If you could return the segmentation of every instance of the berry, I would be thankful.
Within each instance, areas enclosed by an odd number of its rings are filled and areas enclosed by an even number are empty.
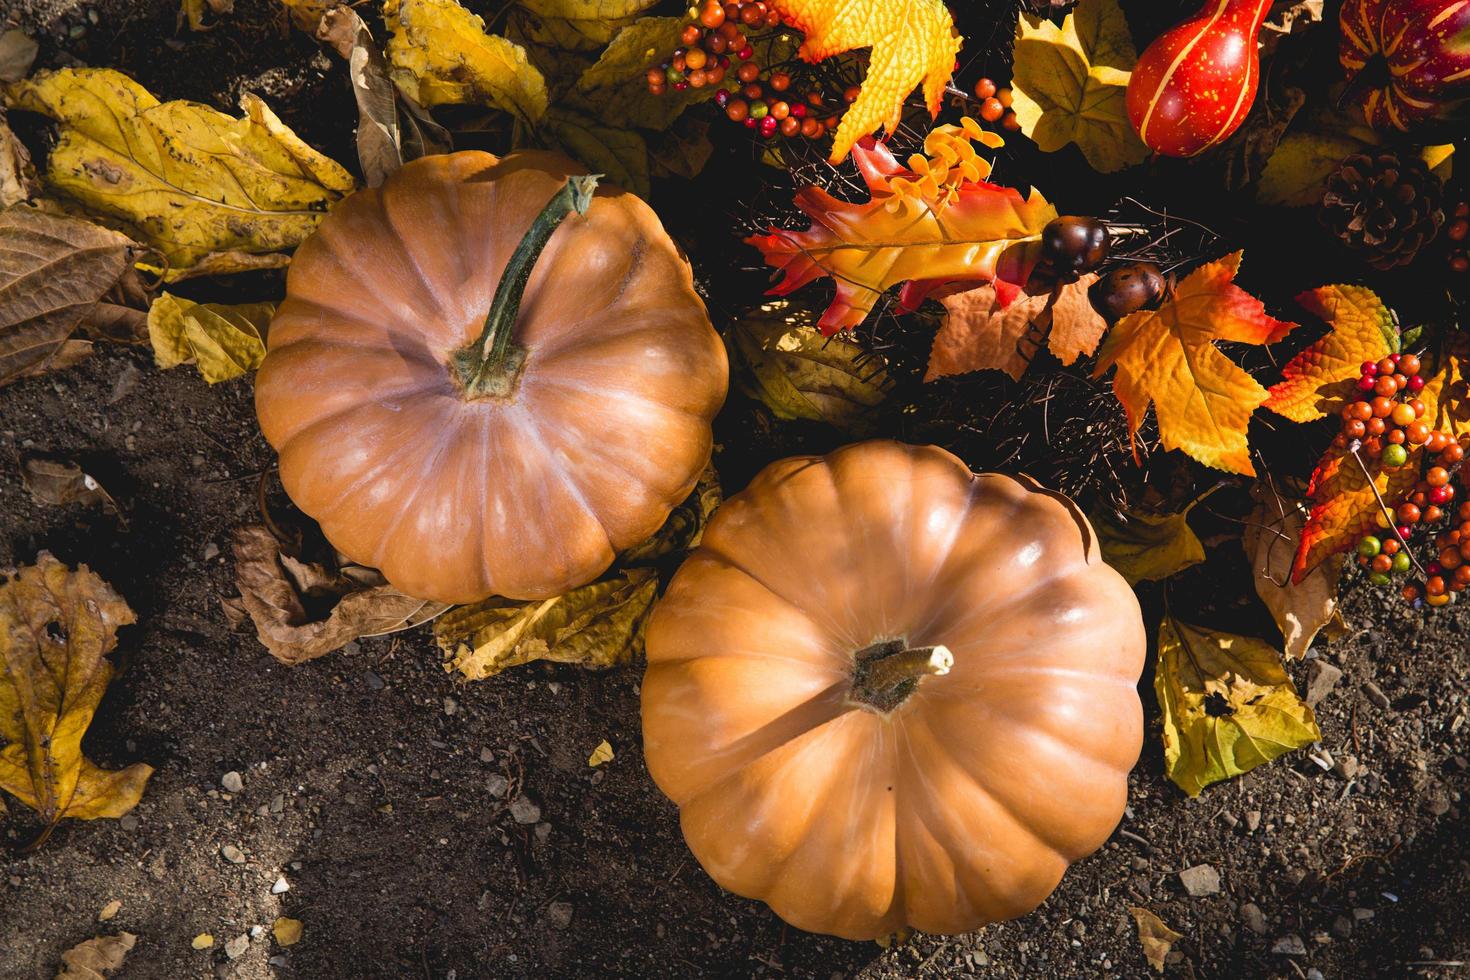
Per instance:
[[[747,61],[737,69],[736,76],[742,83],[750,83],[755,81],[759,77],[760,71],[759,66],[751,62]]]
[[[1410,376],[1418,374],[1421,368],[1421,364],[1420,360],[1416,355],[1410,354],[1406,354],[1401,356],[1396,366],[1397,372]]]
[[[1379,538],[1370,535],[1364,537],[1358,542],[1357,549],[1357,553],[1361,556],[1371,558],[1377,556],[1382,550],[1383,543]]]
[[[1464,458],[1465,452],[1463,447],[1457,443],[1450,443],[1439,454],[1442,465],[1452,466],[1461,462]]]
[[[977,81],[974,90],[974,94],[977,99],[984,100],[991,98],[997,93],[997,85],[990,78],[982,78]]]
[[[1353,403],[1348,407],[1352,417],[1366,422],[1373,417],[1373,409],[1371,403],[1366,401],[1358,401]]]
[[[1411,525],[1417,523],[1421,518],[1421,511],[1418,506],[1409,502],[1398,505],[1395,516],[1404,525]]]
[[[1372,559],[1369,566],[1372,571],[1376,573],[1388,573],[1393,569],[1394,559],[1385,555],[1379,554]]]
[[[1380,419],[1388,417],[1391,413],[1394,406],[1394,402],[1386,396],[1377,396],[1372,399],[1371,403],[1373,416]]]
[[[1399,403],[1391,410],[1390,417],[1394,424],[1398,426],[1405,426],[1415,421],[1417,417],[1414,412],[1413,407],[1405,403]]]
[[[997,122],[1005,115],[1005,108],[997,98],[986,98],[981,104],[979,111],[980,118],[987,122]]]
[[[1454,496],[1454,491],[1453,487],[1445,485],[1432,488],[1428,494],[1429,503],[1441,506],[1450,503]]]
[[[1398,537],[1406,541],[1411,537],[1413,530],[1412,526],[1408,524],[1403,524],[1395,528],[1395,532]]]
[[[1383,447],[1380,456],[1380,462],[1386,468],[1395,469],[1403,466],[1407,461],[1407,453],[1402,445],[1390,444]],[[1415,520],[1417,520],[1417,507]]]
[[[1450,474],[1443,466],[1433,466],[1425,473],[1425,481],[1432,487],[1442,487],[1449,483],[1450,479]]]
[[[1407,572],[1411,566],[1411,562],[1408,552],[1400,551],[1391,558],[1391,568],[1392,572],[1400,574]]]
[[[1373,387],[1374,392],[1378,395],[1388,397],[1395,395],[1399,391],[1399,386],[1393,375],[1389,374],[1380,374],[1375,380]]]
[[[736,56],[743,61],[749,61],[754,55],[754,49],[750,45],[746,44],[736,52]]]
[[[1361,366],[1360,373],[1365,376],[1374,376],[1378,373],[1377,362],[1371,361],[1364,361]]]
[[[1393,375],[1396,371],[1397,360],[1393,354],[1379,360],[1376,365],[1378,375]]]
[[[1381,572],[1374,572],[1368,575],[1368,581],[1373,585],[1379,587],[1390,585],[1392,580],[1388,574]]]
[[[700,15],[700,23],[708,29],[718,29],[725,21],[726,17],[724,9],[718,3],[710,3],[705,6]]]
[[[739,123],[743,122],[748,118],[750,111],[748,103],[741,99],[735,99],[730,101],[726,109],[727,117],[733,122]]]
[[[785,91],[790,87],[791,81],[790,75],[780,72],[772,74],[768,81],[770,86],[774,91],[781,92]]]
[[[1431,434],[1428,425],[1422,421],[1416,420],[1406,425],[1405,430],[1408,442],[1413,445],[1421,445],[1427,442]]]
[[[1376,382],[1376,376],[1366,374],[1357,381],[1356,386],[1359,391],[1364,392],[1373,392]]]

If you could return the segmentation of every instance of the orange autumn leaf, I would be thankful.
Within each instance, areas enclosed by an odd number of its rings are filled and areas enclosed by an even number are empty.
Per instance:
[[[907,282],[900,299],[902,309],[914,309],[930,291],[947,282],[997,282],[1003,306],[1016,296],[1038,259],[1041,230],[1058,214],[1035,189],[1024,199],[1017,190],[989,183],[990,164],[975,151],[974,140],[994,149],[1003,142],[967,117],[961,126],[938,126],[925,138],[925,155],[914,154],[903,167],[886,148],[866,138],[852,153],[870,193],[869,202],[844,202],[813,186],[797,192],[795,204],[814,221],[807,231],[772,230],[745,240],[762,252],[767,263],[785,274],[769,294],[784,295],[828,275],[836,281],[836,296],[817,325],[828,335],[859,325],[886,289]]]
[[[1296,324],[1269,317],[1260,301],[1232,283],[1244,253],[1236,252],[1194,270],[1157,310],[1141,310],[1126,317],[1113,328],[1103,345],[1094,376],[1099,377],[1115,365],[1114,392],[1127,412],[1131,436],[1137,433],[1149,404],[1154,404],[1161,440],[1166,449],[1180,449],[1206,465],[1234,473],[1256,475],[1248,454],[1247,431],[1252,412],[1267,399],[1267,390],[1214,346],[1217,340],[1266,345],[1281,340]]]
[[[1362,466],[1347,448],[1328,449],[1314,472],[1307,492],[1311,506],[1299,542],[1292,569],[1292,580],[1299,583],[1326,558],[1352,548],[1362,536],[1380,529],[1383,506],[1393,509],[1411,492],[1423,467],[1424,447],[1409,446],[1407,464],[1396,470],[1382,470],[1377,460],[1360,453]],[[1440,369],[1417,395],[1426,407],[1424,418],[1434,428],[1459,438],[1470,434],[1470,380],[1467,381],[1465,351],[1448,353]],[[1364,474],[1365,468],[1373,479],[1372,485]]]
[[[810,64],[852,50],[870,48],[868,68],[858,97],[844,115],[835,136],[830,162],[841,162],[859,139],[884,127],[890,134],[898,127],[905,99],[920,83],[931,118],[937,114],[962,41],[943,0],[768,0],[767,5],[779,13],[785,23],[806,35],[798,54]]]
[[[1396,351],[1398,330],[1391,312],[1370,288],[1336,283],[1307,291],[1296,297],[1299,303],[1331,326],[1330,332],[1295,356],[1283,369],[1283,380],[1272,387],[1264,406],[1296,422],[1318,420],[1340,409],[1344,397],[1351,391],[1348,382],[1358,379],[1363,361],[1376,361]]]
[[[1051,292],[1022,293],[1008,305],[1001,306],[994,284],[985,284],[943,296],[940,300],[948,311],[935,338],[924,381],[985,369],[1002,370],[1018,381],[1043,343],[1065,366],[1094,351],[1108,324],[1092,307],[1086,292],[1098,275],[1091,274]]]

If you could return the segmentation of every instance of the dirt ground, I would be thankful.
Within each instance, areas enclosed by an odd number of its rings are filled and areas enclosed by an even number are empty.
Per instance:
[[[228,534],[257,515],[257,484],[275,458],[256,428],[248,380],[209,387],[191,370],[157,371],[146,351],[108,348],[74,369],[0,389],[0,566],[30,563],[41,549],[92,568],[116,586],[139,615],[115,654],[121,670],[85,743],[89,757],[110,768],[144,760],[158,769],[139,808],[122,821],[63,824],[38,854],[19,854],[39,828],[14,804],[0,827],[0,980],[53,976],[63,949],[103,931],[138,933],[125,978],[584,977],[1139,977],[1147,974],[1128,906],[1148,907],[1182,935],[1167,971],[1172,977],[1462,977],[1470,960],[1470,827],[1464,795],[1470,788],[1470,607],[1424,616],[1358,589],[1348,596],[1349,637],[1316,645],[1316,660],[1344,673],[1317,707],[1326,771],[1301,751],[1188,801],[1163,775],[1151,674],[1140,683],[1149,731],[1122,826],[1100,852],[1078,864],[1036,913],[961,937],[919,937],[891,950],[792,931],[762,906],[721,892],[695,863],[680,838],[675,810],[652,785],[640,755],[637,669],[598,674],[536,664],[466,687],[445,674],[427,630],[370,640],[295,670],[278,666],[251,635],[230,633],[218,600],[233,591]],[[162,98],[190,97],[228,108],[243,89],[267,92],[289,125],[340,159],[350,159],[352,105],[339,73],[304,37],[279,34],[268,0],[239,0],[230,30],[176,37],[169,0],[9,0],[11,16],[43,40],[42,63],[125,66]],[[15,460],[30,449],[78,459],[119,501],[127,524],[96,509],[41,507],[21,487]],[[756,450],[716,458],[731,493],[765,460],[837,440],[832,434],[790,428],[753,441]],[[1219,893],[1190,897],[1178,873],[1205,864],[1219,872]],[[304,922],[303,941],[287,950],[273,944],[269,925],[283,914]],[[617,758],[595,770],[585,758],[605,738]],[[748,435],[736,397],[720,428]],[[265,276],[234,288],[267,296],[279,283]],[[1291,666],[1299,687],[1324,669],[1309,662]],[[232,961],[223,947],[243,934],[250,945]],[[244,790],[227,794],[221,778],[240,772]],[[102,925],[97,912],[115,900],[122,910]],[[201,932],[216,937],[210,950],[190,948]],[[223,287],[194,283],[197,299]]]

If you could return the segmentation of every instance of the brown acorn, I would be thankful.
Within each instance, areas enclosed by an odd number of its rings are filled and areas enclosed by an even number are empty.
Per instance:
[[[1111,238],[1107,225],[1096,218],[1085,216],[1061,216],[1048,223],[1043,230],[1041,238],[1043,263],[1050,266],[1059,274],[1077,276],[1097,268],[1108,256]]]
[[[1097,312],[1110,322],[1114,322],[1135,311],[1157,305],[1165,293],[1166,281],[1159,267],[1152,262],[1140,261],[1115,267],[1093,285],[1090,291],[1090,299]]]

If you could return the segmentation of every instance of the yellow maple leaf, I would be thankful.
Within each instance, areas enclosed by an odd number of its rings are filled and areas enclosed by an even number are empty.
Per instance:
[[[550,96],[542,73],[530,62],[525,49],[506,38],[486,34],[484,20],[453,0],[387,0],[383,9],[384,22],[392,34],[385,50],[394,83],[419,105],[470,104],[495,106],[513,114],[525,124],[535,124],[547,111]]]
[[[257,368],[265,356],[264,331],[274,311],[274,304],[268,303],[231,305],[198,303],[163,292],[151,304],[148,315],[149,335],[158,367],[167,369],[186,363],[194,363],[205,380],[212,384],[238,377]]]
[[[0,739],[7,743],[0,751],[0,787],[37,812],[51,828],[63,818],[90,819],[120,817],[136,806],[153,769],[141,762],[118,772],[100,769],[83,756],[81,743],[111,678],[112,668],[105,656],[115,647],[117,628],[135,621],[134,613],[111,587],[84,566],[74,572],[45,551],[34,566],[25,567],[0,585]]]
[[[5,105],[48,116],[60,123],[60,138],[48,157],[45,181],[51,190],[124,226],[134,238],[154,246],[167,260],[166,279],[285,265],[289,258],[279,251],[293,247],[312,232],[329,207],[356,186],[349,172],[296,137],[259,98],[248,93],[240,98],[246,117],[237,119],[204,105],[181,100],[162,103],[126,75],[110,69],[62,69],[0,88]]]
[[[942,0],[768,0],[768,6],[779,12],[784,22],[806,35],[798,54],[805,60],[813,63],[834,55],[863,48],[871,49],[868,68],[859,96],[844,115],[835,136],[831,159],[835,163],[844,159],[859,139],[884,127],[891,133],[899,124],[905,98],[922,82],[924,99],[931,116],[936,116],[962,41]]]
[[[1338,410],[1350,389],[1347,382],[1358,379],[1363,361],[1376,361],[1398,350],[1398,330],[1392,313],[1369,287],[1342,284],[1325,286],[1299,294],[1298,302],[1332,327],[1329,333],[1297,355],[1282,369],[1283,380],[1272,387],[1264,406],[1296,422],[1314,421]]]
[[[1116,0],[1083,0],[1058,26],[1047,19],[1025,15],[1020,18],[1014,50],[1013,109],[1022,131],[1044,151],[1053,153],[1069,143],[1076,143],[1091,167],[1102,172],[1112,172],[1143,161],[1150,154],[1127,118],[1125,95],[1136,57],[1127,24]]]
[[[1159,629],[1155,689],[1162,713],[1165,764],[1169,777],[1190,796],[1197,796],[1206,785],[1242,774],[1264,762],[1321,739],[1312,709],[1299,698],[1277,651],[1259,639],[1208,630],[1165,616]]]
[[[1137,432],[1150,403],[1154,404],[1162,443],[1166,449],[1180,449],[1206,465],[1230,472],[1254,475],[1247,444],[1247,428],[1252,411],[1266,400],[1268,391],[1213,345],[1216,340],[1266,345],[1280,340],[1297,324],[1274,319],[1266,313],[1262,303],[1232,283],[1244,253],[1236,252],[1199,267],[1177,286],[1172,297],[1155,310],[1142,310],[1129,315],[1113,327],[1103,344],[1094,376],[1100,377],[1115,365],[1114,391],[1127,412],[1131,436]]]
[[[938,126],[925,137],[925,155],[914,154],[903,167],[884,146],[867,139],[853,149],[854,160],[872,195],[867,203],[843,202],[815,186],[799,190],[794,203],[814,221],[807,231],[772,230],[745,240],[763,253],[768,264],[784,271],[784,278],[769,293],[782,296],[825,276],[836,279],[836,296],[817,325],[825,335],[859,325],[886,289],[907,282],[900,305],[912,310],[938,285],[953,281],[1002,283],[1008,300],[1016,295],[1038,259],[1040,235],[1046,224],[1058,215],[1036,189],[1024,198],[1016,189],[987,183],[991,164],[976,153],[973,141],[996,149],[1003,141],[967,117],[960,126]]]

